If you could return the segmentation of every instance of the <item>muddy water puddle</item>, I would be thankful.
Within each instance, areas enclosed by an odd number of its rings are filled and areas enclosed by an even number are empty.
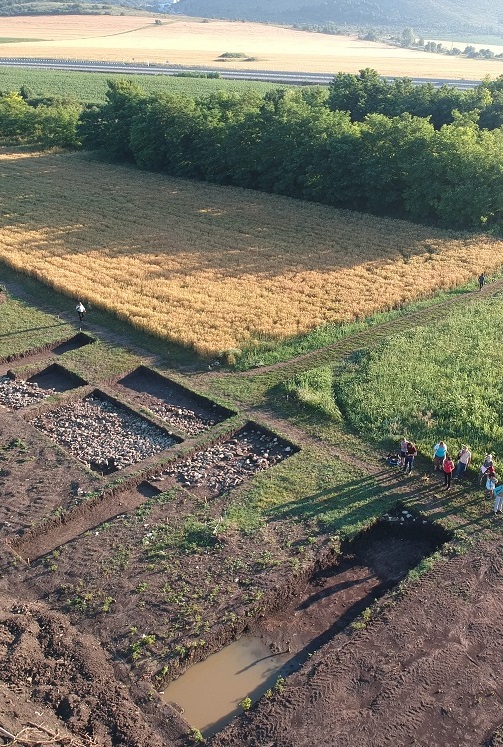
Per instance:
[[[184,718],[192,727],[200,729],[205,736],[209,736],[222,729],[229,720],[242,711],[240,701],[248,696],[255,701],[276,684],[282,668],[291,657],[288,652],[273,654],[268,646],[258,637],[244,636],[205,660],[193,666],[183,675],[168,686],[163,695],[163,701],[177,705],[182,709]]]
[[[253,636],[244,636],[190,669],[164,690],[163,701],[178,704],[191,727],[200,729],[204,736],[211,736],[224,727],[242,708],[238,703],[248,697],[254,702],[276,683],[279,677],[286,677],[301,667],[318,648],[346,629],[369,606],[397,583],[427,555],[434,551],[447,537],[445,533],[415,516],[401,523],[381,521],[354,541],[340,562],[316,573],[289,603],[280,604],[277,611],[253,626]]]

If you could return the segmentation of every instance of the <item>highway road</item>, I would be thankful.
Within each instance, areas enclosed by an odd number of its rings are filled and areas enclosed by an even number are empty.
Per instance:
[[[206,74],[218,72],[219,76],[224,79],[241,80],[251,80],[293,85],[328,85],[336,73],[320,73],[244,70],[237,70],[226,68],[199,68],[178,66],[166,64],[130,63],[99,61],[89,61],[73,59],[61,60],[55,59],[15,58],[0,58],[0,66],[13,66],[34,69],[56,70],[86,72],[103,72],[101,73],[164,75],[173,76],[181,73]],[[417,85],[431,83],[436,87],[447,85],[464,90],[473,88],[480,84],[482,80],[472,80],[412,78],[413,83]],[[387,75],[386,80],[394,80]]]

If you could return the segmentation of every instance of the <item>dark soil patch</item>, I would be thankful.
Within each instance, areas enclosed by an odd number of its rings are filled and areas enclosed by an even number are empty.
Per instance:
[[[285,675],[299,668],[323,644],[345,629],[360,614],[404,578],[408,571],[450,539],[449,533],[421,517],[406,512],[409,518],[403,515],[401,505],[395,512],[378,521],[354,540],[347,544],[341,558],[321,569],[310,578],[288,605],[283,602],[277,612],[253,625],[252,632],[261,636],[270,646],[272,652],[277,653],[287,651],[292,652],[292,658],[283,670]]]
[[[27,727],[20,745],[51,744],[72,747],[87,745],[134,747],[145,745],[152,747],[181,744],[184,728],[174,710],[158,701],[151,703],[148,688],[135,686],[128,678],[126,670],[113,662],[96,644],[95,640],[78,632],[61,616],[55,614],[40,604],[18,604],[5,596],[0,602],[0,713],[2,727],[14,734]],[[11,743],[0,736],[1,743]]]
[[[94,343],[96,339],[84,333],[79,333],[68,339],[44,345],[40,347],[9,355],[0,360],[0,374],[4,374],[13,362],[21,361],[25,365],[32,364],[44,360],[53,355],[58,356],[70,351],[78,349],[88,344]]]
[[[29,425],[17,412],[8,412],[0,407],[0,537],[7,538],[14,536],[51,514],[62,509],[69,509],[81,500],[84,494],[95,490],[101,482],[69,456],[49,442],[47,438]],[[0,543],[0,558],[3,556]]]
[[[118,387],[127,390],[129,396],[139,405],[147,407],[172,427],[176,428],[189,435],[194,436],[236,414],[231,410],[215,403],[206,397],[197,394],[163,376],[155,371],[144,366],[141,366],[118,382]]]
[[[441,562],[417,584],[409,588],[402,599],[390,605],[363,629],[349,637],[337,636],[319,650],[302,669],[286,682],[283,692],[276,692],[273,698],[259,703],[253,711],[231,724],[210,742],[214,747],[236,747],[240,745],[308,747],[328,740],[335,747],[349,747],[356,742],[363,747],[416,744],[425,747],[464,747],[487,744],[503,721],[499,669],[503,652],[503,644],[494,630],[492,622],[503,601],[503,547],[501,540],[487,543],[464,556]]]
[[[50,523],[45,531],[28,532],[12,545],[16,553],[29,562],[45,555],[76,539],[83,534],[94,529],[116,517],[134,511],[147,500],[161,493],[155,487],[144,481],[135,489],[123,491],[117,494],[112,492],[109,498],[97,501],[91,501],[89,505],[85,502],[74,508],[70,512],[59,517]]]
[[[51,352],[55,355],[61,355],[67,352],[73,351],[85,346],[96,342],[96,339],[85,333],[79,332],[79,333],[67,340],[55,346]]]
[[[27,381],[35,383],[42,389],[51,389],[57,392],[63,392],[86,385],[88,383],[82,378],[66,369],[58,364],[53,364],[38,373],[30,377]]]

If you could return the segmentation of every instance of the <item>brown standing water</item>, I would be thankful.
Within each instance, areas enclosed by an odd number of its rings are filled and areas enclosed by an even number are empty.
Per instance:
[[[219,731],[234,716],[243,711],[239,704],[242,699],[249,697],[254,701],[261,697],[267,690],[275,685],[282,667],[291,657],[291,653],[273,654],[264,641],[257,637],[243,636],[206,660],[195,665],[167,687],[162,698],[166,702],[175,703],[182,708],[185,720],[194,728],[200,729],[204,736],[209,736]]]
[[[219,731],[237,714],[243,711],[239,702],[248,696],[254,702],[276,683],[279,677],[285,677],[295,671],[322,645],[344,630],[366,608],[402,579],[406,573],[448,538],[442,529],[404,512],[379,523],[355,540],[341,561],[317,573],[291,602],[281,605],[278,611],[253,625],[254,637],[244,636],[190,669],[166,688],[162,700],[179,705],[189,726],[199,729],[206,738]]]

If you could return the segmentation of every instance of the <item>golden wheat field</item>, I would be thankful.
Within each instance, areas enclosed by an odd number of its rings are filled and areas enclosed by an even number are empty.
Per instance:
[[[211,355],[252,343],[260,337],[286,338],[330,321],[349,320],[425,295],[438,288],[453,287],[478,274],[482,267],[489,271],[503,263],[503,242],[487,237],[457,237],[402,221],[381,219],[271,195],[186,181],[87,160],[83,154],[18,154],[0,150],[0,175],[3,186],[0,258],[70,296],[69,309],[77,299],[109,310],[140,328],[196,349],[200,354]]]
[[[0,57],[45,57],[147,62],[167,62],[185,65],[234,67],[262,70],[266,69],[314,72],[355,72],[369,66],[384,75],[462,79],[481,79],[487,75],[493,77],[503,74],[503,64],[497,60],[473,60],[392,47],[384,44],[360,40],[353,36],[333,36],[262,24],[200,19],[174,18],[157,25],[155,19],[142,16],[76,16],[7,17],[2,19],[2,37],[41,39],[0,45]],[[234,59],[230,62],[219,62],[217,57],[226,52],[240,52],[254,59],[247,61]]]

